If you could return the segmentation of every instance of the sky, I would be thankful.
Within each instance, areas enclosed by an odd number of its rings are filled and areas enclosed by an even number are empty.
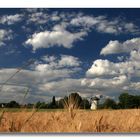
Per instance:
[[[54,9],[18,9],[11,8],[7,9],[1,8],[0,11],[0,85],[0,102],[8,102],[13,100],[21,102],[27,90],[30,90],[26,98],[26,102],[35,103],[33,102],[42,101],[46,102],[51,100],[52,96],[56,96],[57,100],[73,92],[77,92],[84,98],[88,98],[95,95],[100,94],[107,98],[117,99],[120,94],[124,92],[128,92],[132,94],[139,94],[140,86],[140,67],[139,63],[140,59],[140,19],[139,17],[140,9],[111,9],[103,8],[105,9],[87,8],[83,9],[79,8],[65,9],[60,8]],[[30,65],[26,65],[30,60],[34,60]],[[13,74],[15,74],[11,79],[7,81]],[[18,71],[21,67],[23,70]]]

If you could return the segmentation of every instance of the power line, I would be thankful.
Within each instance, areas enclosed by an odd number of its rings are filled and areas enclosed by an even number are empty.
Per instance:
[[[34,59],[30,59],[26,62],[28,63],[24,63],[26,64],[24,65],[20,68],[18,68],[16,72],[11,75],[5,82],[1,84],[0,88],[0,92],[1,91],[4,85],[18,73],[25,68],[33,63],[34,63],[35,60]]]

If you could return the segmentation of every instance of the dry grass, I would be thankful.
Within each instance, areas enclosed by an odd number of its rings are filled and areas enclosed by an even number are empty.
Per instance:
[[[73,110],[72,113],[68,111],[60,112],[62,111],[54,112],[38,112],[34,111],[30,112],[25,111],[19,112],[1,112],[0,117],[0,132],[32,132],[36,133],[41,132],[140,132],[140,110],[138,109],[134,109],[132,110],[103,110],[95,111]]]

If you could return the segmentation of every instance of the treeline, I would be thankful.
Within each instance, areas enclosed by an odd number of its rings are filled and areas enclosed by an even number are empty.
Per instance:
[[[86,109],[90,109],[90,105],[91,105],[90,101],[87,99],[82,98],[78,93],[72,93],[68,96],[65,96],[65,97],[59,100],[56,100],[55,96],[52,97],[52,101],[48,103],[38,101],[37,103],[33,104],[27,103],[29,104],[21,105],[15,101],[11,101],[8,103],[0,103],[0,107],[9,108],[19,108],[23,107],[28,108],[48,109],[58,109],[69,108],[69,107],[73,108]],[[104,102],[99,104],[98,107],[100,109],[127,109],[136,108],[140,108],[140,95],[131,95],[127,93],[121,93],[119,97],[119,102],[117,102],[114,100],[109,98],[104,100]]]
[[[33,104],[29,103],[24,105],[21,105],[15,101],[11,101],[8,103],[0,103],[0,107],[9,108],[23,108],[21,107],[27,108],[31,108],[46,109],[58,109],[69,108],[67,107],[72,106],[72,108],[87,109],[91,108],[90,107],[90,103],[87,99],[83,99],[78,93],[72,93],[68,96],[65,96],[65,97],[59,100],[56,100],[55,96],[52,97],[52,101],[48,103],[44,102],[42,102],[38,101],[37,103]]]
[[[109,109],[107,108],[114,109],[129,109],[136,108],[140,108],[140,95],[131,95],[127,93],[124,93],[120,94],[119,98],[119,102],[117,103],[112,99],[106,99],[103,104],[100,104],[99,107],[102,108]]]

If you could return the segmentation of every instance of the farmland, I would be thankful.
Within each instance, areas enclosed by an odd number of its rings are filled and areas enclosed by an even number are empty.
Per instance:
[[[65,132],[69,133],[70,132],[75,132],[79,133],[80,132],[84,133],[91,132],[98,132],[96,133],[105,132],[111,133],[124,132],[140,132],[140,109],[117,110],[99,110],[95,111],[79,110],[43,110],[23,109],[8,109],[4,111],[0,109],[0,132],[28,132],[32,133],[45,132],[59,132],[57,133]]]

